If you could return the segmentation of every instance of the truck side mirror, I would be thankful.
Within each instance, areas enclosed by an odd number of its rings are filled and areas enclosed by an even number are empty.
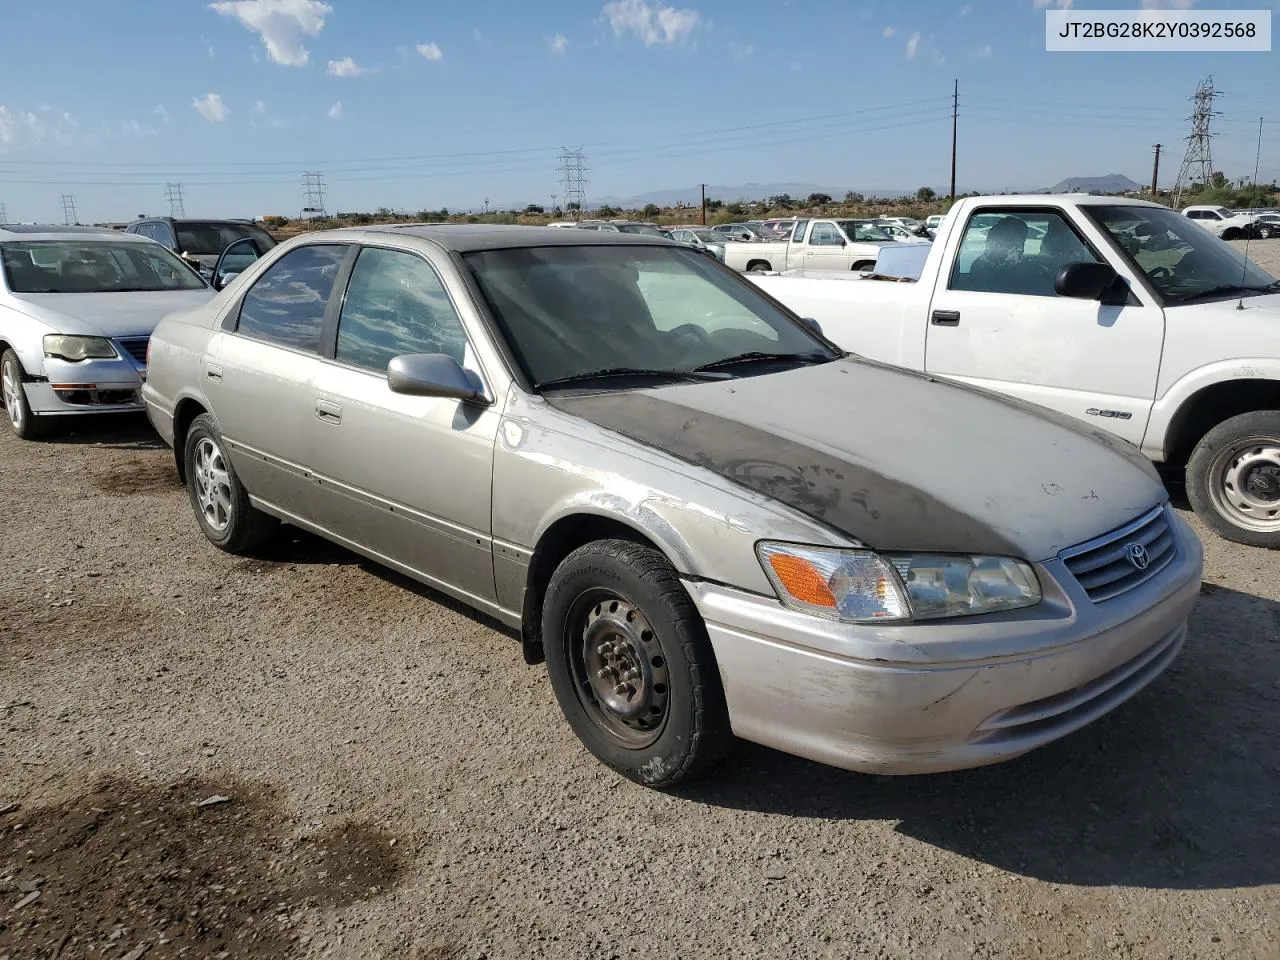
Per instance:
[[[1058,273],[1054,285],[1055,291],[1059,296],[1090,300],[1102,299],[1103,294],[1115,285],[1119,278],[1115,269],[1108,264],[1093,262],[1076,262],[1065,265]]]

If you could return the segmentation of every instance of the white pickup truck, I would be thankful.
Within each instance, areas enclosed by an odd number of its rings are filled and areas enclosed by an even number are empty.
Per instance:
[[[874,265],[881,247],[894,242],[893,238],[872,221],[847,219],[799,219],[789,239],[755,242],[731,242],[726,245],[725,264],[741,272],[753,273],[778,272],[790,270],[851,272],[863,270]]]
[[[851,276],[750,275],[750,280],[794,312],[817,321],[830,340],[859,355],[996,390],[1096,425],[1138,445],[1153,462],[1185,470],[1188,497],[1196,513],[1222,537],[1243,543],[1280,549],[1280,282],[1190,219],[1158,204],[1103,196],[980,196],[959,201],[943,222],[917,281]]]

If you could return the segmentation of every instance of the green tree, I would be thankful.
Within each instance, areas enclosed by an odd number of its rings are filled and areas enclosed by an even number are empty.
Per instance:
[[[1212,173],[1210,180],[1210,186],[1215,189],[1221,189],[1228,186],[1228,181],[1225,175],[1220,171],[1216,171]]]
[[[711,210],[719,210],[725,206],[724,201],[720,199],[708,199],[707,204],[707,208]],[[740,206],[735,204],[730,206]]]
[[[788,210],[793,208],[794,202],[788,193],[777,195],[768,198],[768,206]]]
[[[734,202],[724,207],[725,211],[732,217],[740,217],[744,215],[745,209],[741,203]]]
[[[613,207],[606,205],[598,207],[597,212],[598,216],[602,218],[609,218],[617,216],[617,212]]]
[[[661,208],[656,203],[649,203],[644,206],[642,213],[647,218],[652,218],[657,216],[661,212]]]
[[[815,192],[807,196],[807,203],[811,205],[817,205],[828,204],[832,202],[832,197],[824,193]]]
[[[542,206],[535,204],[529,204],[524,211],[525,214],[534,215],[539,215],[546,212]]]
[[[916,195],[916,199],[921,202],[931,202],[935,200],[936,194],[932,188],[925,186],[918,188]]]
[[[852,191],[847,191],[844,197],[844,202],[848,204],[861,203],[865,201],[864,195],[858,192]]]

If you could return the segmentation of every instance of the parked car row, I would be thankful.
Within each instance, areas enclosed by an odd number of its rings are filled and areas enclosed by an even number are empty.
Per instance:
[[[1280,236],[1280,215],[1273,211],[1253,211],[1235,210],[1219,205],[1195,205],[1184,208],[1182,212],[1185,217],[1195,220],[1212,233],[1224,240],[1255,238],[1264,239]]]
[[[709,771],[740,737],[846,769],[909,775],[999,762],[1063,737],[1107,713],[1151,683],[1178,656],[1201,581],[1202,551],[1146,455],[1113,433],[1118,420],[1068,416],[998,393],[985,375],[923,376],[874,354],[890,338],[904,349],[954,327],[956,356],[1018,356],[1046,371],[1070,356],[1073,375],[1092,378],[1083,350],[1108,371],[1133,361],[1123,340],[1167,320],[1160,310],[1117,321],[1109,299],[1074,326],[1070,305],[1104,284],[1102,228],[1088,230],[1052,293],[1003,294],[1029,331],[996,329],[978,287],[944,305],[932,287],[957,257],[979,276],[1004,276],[991,260],[1014,218],[1048,250],[1052,219],[1005,197],[949,214],[920,282],[900,285],[861,279],[845,265],[825,277],[742,275],[695,245],[645,230],[403,225],[309,233],[265,250],[250,236],[227,245],[208,284],[159,242],[119,235],[0,231],[1,309],[6,405],[101,379],[92,364],[132,356],[130,389],[173,454],[201,535],[227,553],[254,552],[284,523],[311,531],[458,599],[518,630],[527,662],[545,661],[555,696],[571,728],[597,759],[641,783],[666,788]],[[800,220],[784,241],[726,242],[725,251],[777,248],[779,257],[851,256],[859,221]],[[175,296],[141,353],[98,317],[134,314],[132,296]],[[1224,470],[1266,504],[1268,445],[1235,449]],[[931,326],[910,326],[908,303],[891,304],[894,287],[920,291]],[[1148,287],[1125,272],[1140,311]],[[1018,311],[1024,295],[1042,296],[1040,307]]]

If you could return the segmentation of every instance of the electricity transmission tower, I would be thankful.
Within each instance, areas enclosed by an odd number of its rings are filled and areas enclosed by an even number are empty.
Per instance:
[[[324,199],[325,189],[323,175],[319,172],[304,172],[302,184],[305,198],[305,211],[308,216],[317,217],[327,216],[324,206]]]
[[[573,149],[563,148],[559,158],[560,163],[559,172],[563,191],[565,212],[573,211],[576,219],[580,220],[586,204],[587,171],[585,154],[582,148]]]
[[[185,213],[183,187],[182,183],[167,183],[165,186],[165,198],[169,205],[171,217],[184,217]]]
[[[1190,118],[1192,125],[1191,133],[1187,138],[1187,148],[1174,187],[1174,208],[1179,207],[1183,193],[1195,183],[1200,183],[1207,187],[1211,182],[1213,172],[1210,125],[1211,118],[1219,114],[1213,110],[1213,101],[1218,95],[1211,76],[1200,82],[1192,99],[1194,106],[1193,113]]]
[[[7,210],[6,205],[0,202],[0,224],[8,223]]]
[[[75,199],[73,194],[63,194],[60,198],[64,213],[64,223],[67,225],[73,225],[78,223],[78,219],[75,204]]]

